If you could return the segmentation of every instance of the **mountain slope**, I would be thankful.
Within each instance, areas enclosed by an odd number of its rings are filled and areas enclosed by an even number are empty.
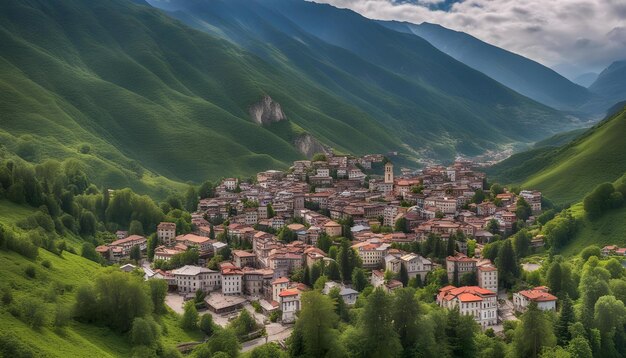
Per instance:
[[[594,72],[590,72],[579,75],[572,80],[572,82],[573,82],[580,85],[584,87],[588,87],[597,79],[599,74]]]
[[[104,267],[81,256],[65,251],[60,256],[39,248],[37,259],[30,259],[12,251],[5,251],[5,246],[0,246],[0,291],[10,287],[14,305],[19,307],[19,303],[28,298],[44,299],[47,326],[33,328],[12,313],[11,309],[5,304],[0,305],[0,335],[10,334],[22,343],[27,345],[36,357],[130,357],[133,353],[132,346],[127,336],[105,327],[71,320],[65,328],[52,327],[56,305],[60,305],[69,308],[75,303],[75,295],[79,286],[93,282],[94,277],[103,272]],[[166,346],[173,346],[185,342],[196,341],[202,338],[200,334],[183,330],[180,326],[178,316],[171,311],[158,318],[159,324],[166,328],[163,333],[163,341]],[[23,232],[15,224],[33,214],[37,210],[28,206],[15,204],[4,199],[0,199],[0,225],[26,236],[30,232]],[[81,245],[83,241],[69,235],[61,238],[71,247]],[[24,272],[27,266],[34,266],[37,274],[34,278],[27,277]],[[44,261],[49,262],[49,268],[43,265]]]
[[[595,81],[588,88],[593,92],[601,95],[607,99],[607,101],[614,104],[626,100],[626,60],[613,62],[609,67],[602,71]]]
[[[294,147],[293,140],[307,131],[320,141],[344,151],[359,153],[402,149],[387,129],[362,110],[339,99],[304,79],[295,78],[231,44],[191,29],[151,8],[121,0],[94,2],[81,0],[59,1],[5,1],[0,5],[0,112],[3,116],[0,129],[17,143],[27,134],[36,145],[45,142],[36,159],[65,157],[82,143],[89,143],[92,148],[91,155],[111,167],[135,168],[139,164],[151,171],[179,181],[197,181],[229,175],[247,175],[271,167],[285,167],[289,162],[304,157]],[[289,121],[260,127],[250,119],[248,108],[265,95],[269,95],[281,105]],[[109,183],[108,173],[98,175],[98,184]]]
[[[599,184],[606,182],[613,182],[626,172],[626,142],[623,137],[626,132],[626,106],[621,110],[584,133],[573,141],[559,148],[545,147],[522,153],[517,154],[489,169],[488,173],[500,182],[521,184],[524,188],[535,188],[543,191],[545,196],[559,204],[573,203],[579,201]]]
[[[573,83],[549,68],[529,59],[484,42],[468,34],[448,29],[439,25],[427,23],[423,23],[419,25],[403,22],[380,22],[384,25],[398,31],[414,34],[423,38],[445,53],[477,70],[482,72],[501,83],[522,94],[537,101],[552,107],[563,110],[573,110],[589,99],[590,93],[583,87]]]
[[[556,131],[556,124],[570,126],[570,119],[550,109],[520,96],[494,81],[447,56],[419,38],[391,31],[353,12],[306,1],[261,0],[253,1],[174,1],[151,0],[149,4],[167,11],[171,15],[198,29],[229,40],[253,52],[272,64],[294,71],[371,114],[407,144],[419,150],[426,147],[431,156],[447,159],[454,157],[457,153],[476,154],[495,145],[545,136],[539,127],[548,132]]]

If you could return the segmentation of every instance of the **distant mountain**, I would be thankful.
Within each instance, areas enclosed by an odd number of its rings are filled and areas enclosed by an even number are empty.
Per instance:
[[[264,0],[201,1],[197,0],[149,0],[152,5],[160,8],[189,25],[232,42],[253,52],[277,68],[286,69],[304,77],[370,114],[392,132],[403,143],[418,150],[420,154],[441,159],[450,159],[459,153],[473,155],[506,142],[532,140],[574,124],[555,111],[521,96],[479,72],[472,69],[443,53],[419,37],[390,30],[351,11],[306,1]]]
[[[601,72],[597,79],[589,86],[589,90],[602,96],[609,102],[616,103],[626,100],[626,60],[613,62],[611,65]]]
[[[522,94],[537,101],[557,109],[571,111],[576,110],[579,105],[590,98],[589,92],[582,86],[575,84],[551,69],[537,62],[482,41],[466,33],[451,30],[439,25],[427,23],[423,23],[419,25],[403,22],[380,22],[384,25],[397,31],[414,34],[423,38],[445,53],[475,69],[482,72],[501,83]]]
[[[588,87],[598,78],[599,74],[594,72],[588,72],[590,73],[585,73],[580,75],[573,79],[573,82],[580,85],[584,87]]]
[[[574,203],[581,200],[585,194],[591,191],[598,185],[604,182],[613,182],[626,173],[626,142],[623,137],[626,132],[626,107],[623,106],[611,116],[579,136],[569,143],[557,148],[548,146],[517,154],[489,169],[488,173],[495,180],[505,183],[513,183],[520,184],[525,188],[535,188],[543,191],[548,198],[559,204]]]

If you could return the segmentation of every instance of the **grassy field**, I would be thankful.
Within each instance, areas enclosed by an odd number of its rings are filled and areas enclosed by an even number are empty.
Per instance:
[[[0,287],[11,287],[14,302],[19,302],[27,296],[40,298],[48,296],[52,290],[62,289],[63,293],[57,295],[53,302],[46,302],[47,319],[51,320],[57,303],[70,307],[74,301],[74,291],[82,284],[89,283],[102,271],[103,267],[82,257],[66,252],[59,256],[39,248],[39,257],[35,260],[30,260],[14,252],[0,250]],[[48,327],[33,329],[10,313],[6,308],[0,305],[0,332],[11,332],[17,335],[21,340],[30,345],[41,355],[55,357],[123,357],[131,355],[131,346],[126,336],[112,331],[108,328],[73,321],[66,327],[59,329]],[[171,346],[180,343],[202,339],[200,332],[186,332],[179,327],[177,314],[170,312],[156,319],[164,327],[162,336],[164,345]],[[15,227],[16,223],[32,213],[34,209],[14,204],[5,200],[0,200],[0,224]],[[67,243],[77,249],[80,245],[80,239],[73,237],[65,237]],[[27,266],[34,266],[36,271],[35,278],[30,278],[24,273]],[[51,264],[49,269],[41,264],[46,260]]]
[[[622,247],[626,246],[626,207],[606,212],[603,216],[598,219],[592,221],[585,217],[582,204],[577,204],[569,209],[575,217],[581,220],[581,224],[580,229],[572,240],[570,241],[561,253],[566,256],[573,256],[578,254],[581,250],[590,245],[596,245],[601,248],[606,245],[610,245],[614,244]]]
[[[559,204],[575,203],[581,200],[584,196],[598,185],[604,182],[613,182],[626,172],[626,142],[623,137],[626,132],[626,109],[622,109],[615,115],[592,128],[565,146],[558,148],[541,148],[525,153],[515,155],[487,171],[493,179],[501,182],[519,184],[523,187],[541,190],[546,197]]]

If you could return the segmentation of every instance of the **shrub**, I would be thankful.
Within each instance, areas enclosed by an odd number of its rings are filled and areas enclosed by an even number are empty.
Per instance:
[[[0,298],[3,305],[8,305],[12,303],[13,301],[13,297],[12,292],[10,287],[3,287],[0,291]]]
[[[49,260],[45,260],[42,262],[42,266],[48,269],[50,269],[52,266],[51,262]]]
[[[25,269],[25,274],[30,278],[35,278],[36,276],[36,270],[34,266],[32,265],[28,265]]]
[[[91,147],[90,145],[86,143],[83,143],[79,145],[78,151],[82,154],[89,154],[91,151]]]
[[[21,302],[19,308],[20,318],[32,328],[40,328],[46,325],[46,307],[44,303],[40,300],[36,298],[32,297],[25,297]]]
[[[262,308],[259,302],[257,301],[252,301],[251,304],[254,309],[256,313],[260,313],[262,312]]]
[[[182,317],[181,324],[182,328],[187,330],[196,329],[198,320],[198,313],[194,301],[188,301],[185,305],[184,309],[184,313]]]
[[[591,245],[582,250],[580,254],[583,260],[586,262],[590,257],[595,256],[599,258],[601,257],[601,251],[599,247],[594,245]]]
[[[54,319],[53,324],[56,327],[62,327],[66,326],[69,322],[71,318],[71,311],[67,306],[60,304],[59,303],[56,307],[55,315]]]
[[[130,334],[133,345],[138,346],[149,346],[153,345],[157,342],[159,333],[158,326],[153,320],[139,317],[134,319],[132,327]]]
[[[202,331],[208,336],[212,335],[214,330],[213,319],[211,315],[209,314],[205,314],[201,317],[199,326]]]
[[[20,340],[14,333],[10,332],[0,332],[0,357],[23,358],[31,358],[36,356],[34,351],[27,345],[20,341]]]
[[[269,318],[270,322],[277,322],[281,315],[281,314],[280,310],[277,310],[270,313]]]

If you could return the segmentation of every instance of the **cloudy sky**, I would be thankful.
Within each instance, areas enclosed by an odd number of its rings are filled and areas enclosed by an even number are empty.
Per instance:
[[[455,30],[466,32],[482,40],[530,58],[549,66],[571,78],[583,73],[592,71],[599,72],[613,61],[626,58],[626,0],[313,0],[344,8],[349,8],[369,18],[387,20],[398,20],[416,23],[427,22],[436,23]]]

